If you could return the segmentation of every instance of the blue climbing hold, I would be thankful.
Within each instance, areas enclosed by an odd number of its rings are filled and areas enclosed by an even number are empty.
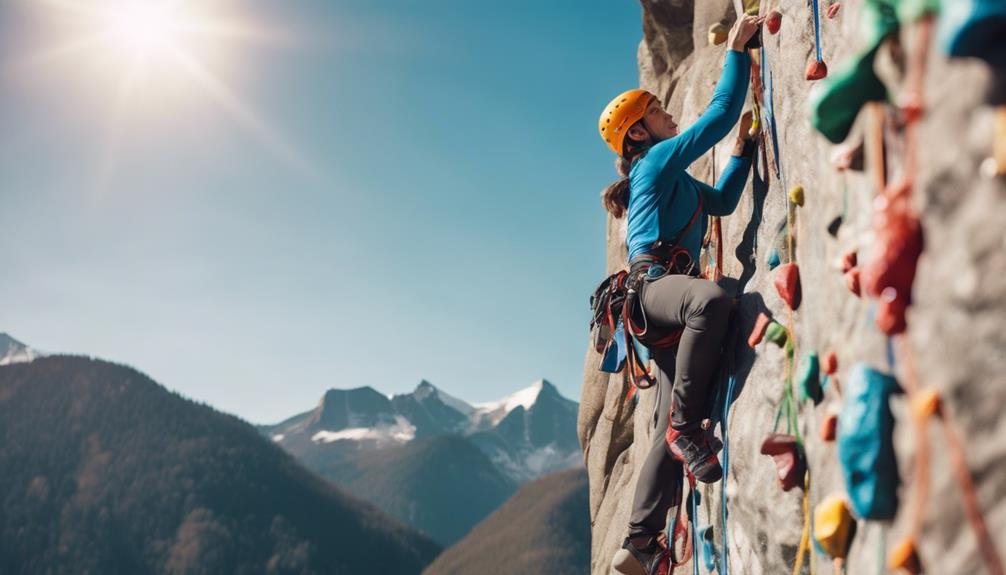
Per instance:
[[[781,264],[781,259],[779,251],[776,249],[772,249],[768,256],[767,263],[770,270],[773,270]]]
[[[889,406],[890,395],[901,390],[892,376],[880,372],[861,362],[854,366],[843,391],[844,399],[838,423],[838,454],[852,508],[859,517],[867,519],[892,519],[895,515],[898,505],[897,491],[899,478],[893,443],[894,419]]]
[[[938,33],[945,52],[952,57],[973,57],[982,59],[994,67],[1006,67],[1006,0],[955,0],[951,2],[944,2],[940,19]]]

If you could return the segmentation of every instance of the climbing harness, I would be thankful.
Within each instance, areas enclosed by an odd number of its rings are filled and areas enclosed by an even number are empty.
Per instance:
[[[605,278],[594,291],[589,301],[592,311],[590,326],[595,349],[602,356],[600,370],[617,374],[627,365],[627,377],[631,383],[625,401],[629,401],[637,388],[644,389],[654,386],[656,380],[647,367],[648,349],[661,349],[676,346],[684,330],[659,329],[649,326],[637,296],[644,282],[671,274],[696,275],[697,267],[686,249],[678,245],[678,241],[686,236],[700,218],[703,208],[702,198],[699,194],[696,208],[689,222],[673,241],[657,240],[647,253],[637,256],[631,261],[629,271],[621,270]]]

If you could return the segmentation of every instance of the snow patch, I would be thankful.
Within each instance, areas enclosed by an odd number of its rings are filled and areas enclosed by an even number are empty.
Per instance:
[[[391,441],[403,443],[414,440],[416,428],[403,417],[396,415],[394,424],[368,428],[364,427],[349,428],[334,432],[326,430],[317,431],[310,439],[315,443],[330,443],[341,440],[358,440]]]
[[[284,440],[286,435],[282,434],[277,434],[271,437],[271,439],[275,442],[280,442]]]
[[[474,404],[476,410],[471,416],[477,421],[484,425],[486,421],[492,426],[496,425],[514,409],[521,405],[527,411],[535,404],[544,384],[544,380],[537,380],[534,384],[511,394],[498,401],[479,403]]]

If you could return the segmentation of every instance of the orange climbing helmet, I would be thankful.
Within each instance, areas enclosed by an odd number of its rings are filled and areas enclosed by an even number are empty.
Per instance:
[[[599,127],[600,135],[610,149],[620,156],[624,155],[624,142],[627,131],[634,124],[644,117],[647,107],[657,97],[646,90],[638,89],[633,89],[622,93],[615,98],[606,106],[599,119]]]

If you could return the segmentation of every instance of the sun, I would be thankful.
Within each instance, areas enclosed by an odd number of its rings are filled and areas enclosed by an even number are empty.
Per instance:
[[[311,170],[302,155],[262,118],[253,109],[229,81],[233,66],[242,64],[243,48],[289,44],[292,32],[277,29],[271,19],[268,25],[257,24],[250,10],[241,11],[242,3],[229,0],[33,0],[37,10],[53,24],[49,44],[24,59],[19,66],[25,70],[64,64],[59,70],[61,76],[76,79],[84,86],[101,94],[95,100],[107,103],[106,164],[114,164],[114,155],[130,126],[142,123],[141,114],[164,116],[201,99],[216,105],[222,114],[288,164],[301,171]]]
[[[131,3],[118,9],[110,8],[103,14],[104,26],[108,42],[115,47],[136,58],[145,59],[152,55],[165,54],[178,49],[186,25],[186,14],[180,13],[178,4],[169,5],[164,3]]]

